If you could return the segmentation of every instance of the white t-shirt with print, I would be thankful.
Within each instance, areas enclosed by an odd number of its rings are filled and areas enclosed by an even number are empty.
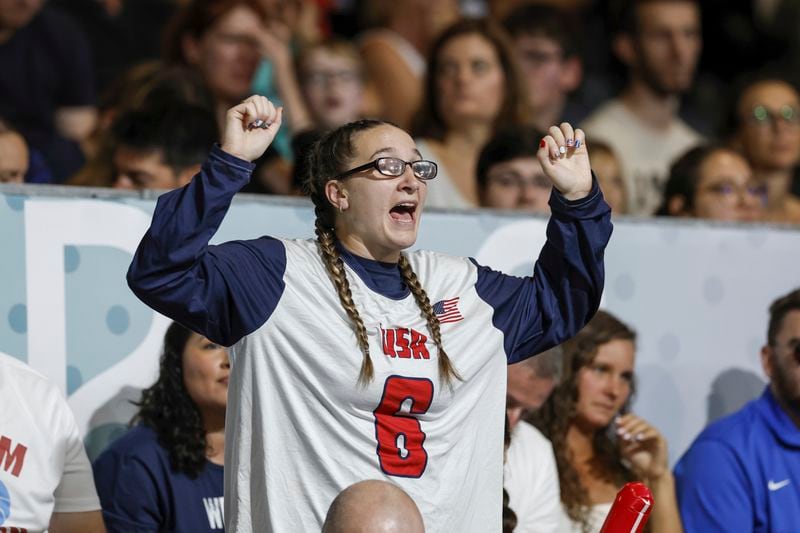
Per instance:
[[[10,356],[0,353],[0,530],[44,531],[48,526],[53,512],[82,512],[100,510],[100,505],[95,488],[91,469],[74,416],[60,390],[31,368]]]

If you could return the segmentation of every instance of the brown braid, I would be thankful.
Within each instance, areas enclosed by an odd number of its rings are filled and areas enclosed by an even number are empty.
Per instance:
[[[439,321],[434,312],[427,294],[421,285],[406,256],[401,254],[398,264],[402,278],[410,290],[422,312],[422,316],[426,319],[428,327],[438,350],[438,367],[440,379],[447,384],[451,384],[453,379],[462,380],[461,376],[457,372],[444,349],[442,342]]]
[[[318,214],[315,224],[317,238],[321,255],[327,271],[336,288],[341,304],[354,326],[358,344],[363,356],[362,364],[358,381],[360,385],[366,385],[371,381],[374,375],[374,370],[369,351],[367,332],[363,322],[353,300],[351,291],[340,254],[334,243],[335,239],[333,231],[324,227]]]
[[[335,245],[336,237],[334,231],[336,212],[324,193],[326,183],[335,179],[351,165],[355,150],[353,139],[357,134],[379,126],[394,125],[385,122],[373,120],[361,120],[341,127],[326,134],[318,140],[306,155],[306,165],[308,174],[305,178],[305,188],[314,203],[316,219],[315,223],[318,246],[327,271],[336,288],[341,304],[352,322],[363,358],[358,384],[365,385],[373,379],[374,369],[369,352],[367,332],[353,299],[341,256]],[[461,379],[443,348],[439,324],[428,298],[406,258],[401,253],[399,268],[404,281],[411,291],[425,318],[439,353],[439,373],[442,380],[450,385],[453,378]]]

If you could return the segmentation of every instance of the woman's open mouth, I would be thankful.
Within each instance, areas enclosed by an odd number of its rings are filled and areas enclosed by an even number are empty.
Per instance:
[[[414,202],[402,202],[395,205],[390,211],[390,217],[395,221],[403,223],[413,223],[415,220],[415,215],[418,203]]]

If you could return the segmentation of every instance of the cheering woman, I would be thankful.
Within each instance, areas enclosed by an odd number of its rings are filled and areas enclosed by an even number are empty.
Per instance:
[[[423,158],[408,133],[385,122],[367,120],[348,124],[325,135],[312,150],[307,184],[316,212],[316,240],[288,240],[268,237],[209,246],[234,196],[248,181],[255,160],[267,149],[281,124],[282,110],[256,95],[229,110],[223,138],[190,184],[159,197],[151,225],[136,253],[128,274],[129,286],[149,306],[222,345],[232,347],[225,452],[225,518],[227,531],[319,531],[329,504],[342,489],[361,479],[380,478],[397,483],[417,502],[429,532],[500,531],[506,365],[534,355],[571,337],[595,314],[604,282],[603,253],[611,233],[610,211],[591,174],[583,132],[565,124],[550,129],[537,154],[554,186],[547,240],[529,278],[506,276],[468,259],[424,251],[405,252],[415,243],[429,180],[436,178],[437,166]]]

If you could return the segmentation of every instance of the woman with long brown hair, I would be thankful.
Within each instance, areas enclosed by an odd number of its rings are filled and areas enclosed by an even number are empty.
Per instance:
[[[401,486],[418,504],[428,532],[496,532],[501,524],[503,419],[506,365],[536,354],[572,336],[596,312],[603,286],[603,252],[611,233],[610,211],[592,177],[582,132],[564,124],[542,139],[538,155],[554,185],[549,237],[530,278],[506,276],[464,258],[423,251],[404,252],[415,243],[429,181],[437,177],[437,164],[423,159],[409,134],[386,122],[366,120],[347,124],[325,135],[313,148],[307,184],[315,209],[316,239],[298,240],[263,238],[208,246],[236,192],[247,183],[255,161],[271,143],[281,123],[281,112],[263,97],[252,97],[229,110],[221,146],[215,147],[202,170],[186,188],[161,195],[150,226],[128,272],[129,285],[145,303],[232,349],[232,369],[226,423],[226,529],[230,531],[319,531],[331,501],[344,488],[363,479],[386,479]]]
[[[565,533],[591,533],[599,530],[619,489],[627,482],[637,480],[644,482],[652,490],[655,502],[649,524],[651,533],[680,533],[682,528],[676,502],[673,477],[668,464],[667,443],[657,429],[641,418],[630,413],[630,403],[635,391],[634,368],[636,333],[610,313],[601,310],[575,337],[564,344],[564,376],[547,401],[532,417],[535,424],[552,443],[557,462],[564,515],[559,531]]]
[[[417,146],[423,155],[436,161],[440,168],[440,177],[430,188],[429,205],[435,207],[468,207],[479,205],[478,186],[475,169],[480,151],[500,126],[519,126],[525,123],[527,105],[521,95],[521,86],[514,59],[504,31],[489,19],[464,19],[448,27],[435,41],[430,53],[424,89],[424,102],[418,114],[414,130]]]

